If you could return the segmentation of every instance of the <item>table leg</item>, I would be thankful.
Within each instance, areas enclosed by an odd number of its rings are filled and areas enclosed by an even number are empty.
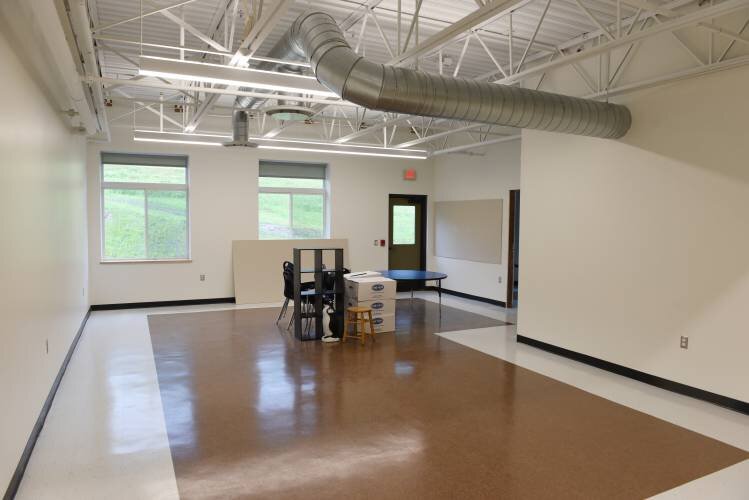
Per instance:
[[[441,281],[443,280],[438,280],[438,291],[439,301],[440,311],[441,309]]]
[[[414,292],[415,282],[414,281],[411,281],[411,299],[412,301],[414,296]]]

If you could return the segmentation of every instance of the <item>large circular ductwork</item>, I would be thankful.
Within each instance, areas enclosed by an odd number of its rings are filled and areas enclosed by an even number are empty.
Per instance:
[[[274,47],[273,57],[308,61],[318,81],[341,98],[369,109],[431,117],[444,118],[605,138],[620,138],[626,134],[631,124],[631,114],[625,106],[517,87],[426,73],[421,71],[376,63],[356,54],[350,46],[333,18],[324,12],[307,12],[297,18],[287,33]]]

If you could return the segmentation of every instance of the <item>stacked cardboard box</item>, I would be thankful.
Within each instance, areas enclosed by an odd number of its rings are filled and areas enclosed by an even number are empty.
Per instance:
[[[370,307],[372,311],[373,324],[376,333],[395,331],[395,311],[396,281],[386,278],[374,273],[370,272],[362,276],[346,276],[345,302],[347,307]],[[355,275],[360,273],[351,273]]]

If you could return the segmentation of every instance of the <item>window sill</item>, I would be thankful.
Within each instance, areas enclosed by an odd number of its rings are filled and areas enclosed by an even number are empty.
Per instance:
[[[100,260],[99,264],[132,264],[155,263],[163,263],[167,264],[176,263],[191,263],[193,259],[187,258],[189,259],[150,259],[128,260]]]

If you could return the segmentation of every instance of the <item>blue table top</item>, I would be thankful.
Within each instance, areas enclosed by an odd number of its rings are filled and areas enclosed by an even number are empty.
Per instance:
[[[377,271],[384,277],[392,279],[396,281],[406,281],[439,280],[447,278],[446,274],[437,272],[417,270],[384,270],[382,271]]]

